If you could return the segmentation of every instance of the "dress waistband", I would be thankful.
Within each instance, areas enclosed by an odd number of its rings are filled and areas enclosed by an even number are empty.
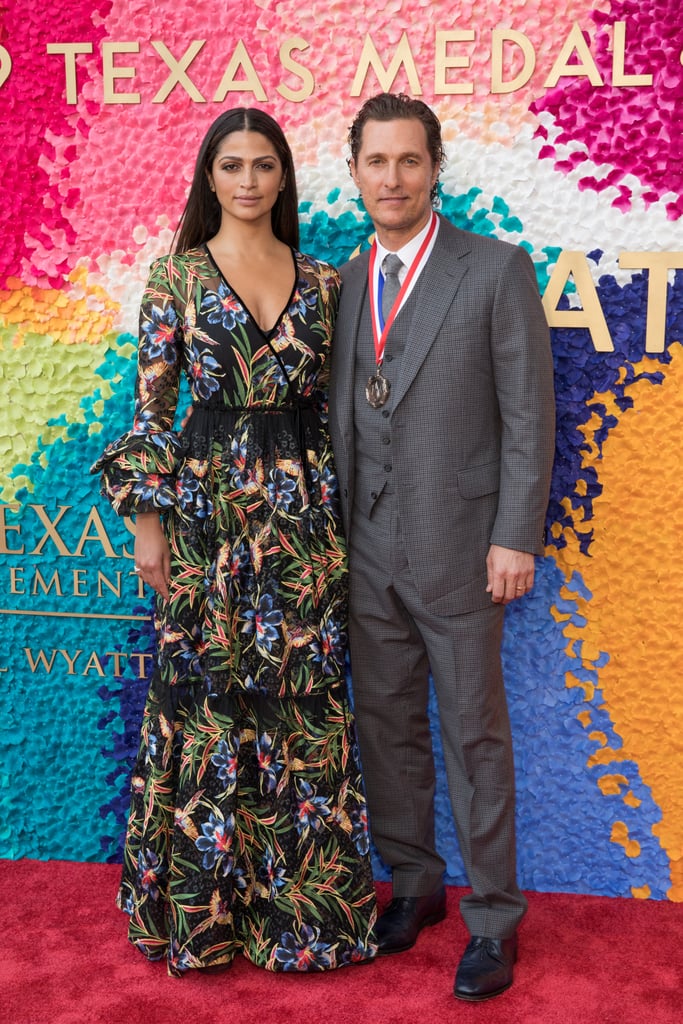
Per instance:
[[[291,416],[292,427],[297,438],[304,475],[307,479],[310,474],[306,438],[306,425],[310,426],[312,420],[319,421],[319,411],[314,400],[308,397],[298,397],[295,401],[275,405],[263,403],[246,406],[240,405],[232,405],[216,399],[210,400],[193,400],[192,407],[194,411],[212,416],[231,416],[238,417],[245,414],[267,417],[260,422],[263,429],[268,418],[285,414]],[[312,417],[307,413],[314,413]],[[194,428],[190,425],[190,432]]]
[[[271,415],[286,413],[297,413],[303,410],[315,409],[315,401],[310,398],[301,398],[293,401],[276,405],[266,403],[247,405],[235,405],[219,401],[194,400],[191,407],[195,410],[201,410],[214,413],[237,414],[249,413]]]

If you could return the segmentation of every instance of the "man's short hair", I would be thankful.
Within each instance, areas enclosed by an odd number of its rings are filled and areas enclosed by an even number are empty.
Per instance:
[[[356,163],[361,147],[363,129],[368,120],[387,121],[402,119],[416,119],[424,125],[426,136],[427,147],[434,165],[443,170],[445,160],[440,121],[430,107],[422,101],[411,98],[404,94],[380,93],[366,101],[358,112],[349,130],[348,139],[352,158]],[[433,199],[437,188],[436,183],[433,190]]]

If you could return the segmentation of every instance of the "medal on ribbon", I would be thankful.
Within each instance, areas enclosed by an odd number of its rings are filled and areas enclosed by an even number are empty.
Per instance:
[[[376,242],[373,242],[368,268],[368,282],[371,310],[371,316],[377,371],[369,377],[365,390],[366,399],[372,408],[378,409],[385,405],[390,396],[391,382],[381,373],[387,336],[399,311],[410,284],[417,271],[421,268],[438,223],[436,215],[433,211],[429,229],[414,259],[411,264],[386,322],[383,319],[380,302],[374,284],[375,280],[374,269],[377,252]]]
[[[381,374],[381,367],[378,367],[377,372],[369,377],[365,390],[366,398],[370,405],[375,409],[380,408],[386,403],[389,397],[391,387],[390,382]]]

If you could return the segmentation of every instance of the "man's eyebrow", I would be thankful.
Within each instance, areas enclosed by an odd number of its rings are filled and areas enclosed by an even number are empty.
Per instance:
[[[407,157],[420,158],[421,154],[417,151],[405,151],[397,155],[399,160]],[[381,151],[376,151],[372,152],[365,153],[365,159],[370,159],[376,157],[382,157],[386,158],[387,154]]]

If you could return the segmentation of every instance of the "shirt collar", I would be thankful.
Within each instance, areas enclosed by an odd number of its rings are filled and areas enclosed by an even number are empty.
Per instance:
[[[400,250],[391,250],[384,247],[376,236],[377,266],[381,268],[384,259],[387,254],[394,251],[406,268],[411,266],[429,230],[431,223],[431,216],[421,231],[411,239]],[[439,225],[437,216],[437,223],[432,244],[437,234]]]

